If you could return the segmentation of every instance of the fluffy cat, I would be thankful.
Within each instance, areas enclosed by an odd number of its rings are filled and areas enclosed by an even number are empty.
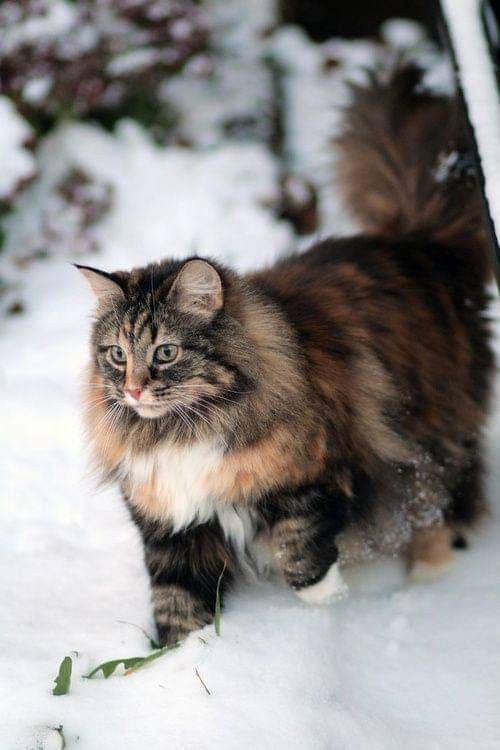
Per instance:
[[[383,552],[405,551],[414,575],[432,575],[450,564],[454,537],[477,519],[483,510],[481,433],[486,414],[493,366],[484,289],[489,273],[475,181],[464,176],[454,104],[416,90],[421,74],[409,66],[384,83],[375,78],[367,89],[355,88],[340,146],[339,174],[348,203],[366,231],[349,239],[330,239],[258,273],[241,276],[213,261],[193,257],[183,262],[167,260],[127,272],[110,273],[79,265],[97,296],[98,306],[91,339],[91,356],[85,400],[88,432],[95,458],[105,477],[119,482],[126,503],[142,535],[151,583],[154,614],[161,644],[176,642],[213,619],[218,579],[223,594],[238,571],[270,567],[306,601],[320,604],[344,593],[340,569],[345,562]]]

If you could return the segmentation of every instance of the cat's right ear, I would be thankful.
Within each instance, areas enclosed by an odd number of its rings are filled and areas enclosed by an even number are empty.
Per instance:
[[[114,275],[94,268],[77,264],[73,264],[85,277],[97,298],[98,304],[101,309],[123,301],[125,297],[123,289],[117,281]]]

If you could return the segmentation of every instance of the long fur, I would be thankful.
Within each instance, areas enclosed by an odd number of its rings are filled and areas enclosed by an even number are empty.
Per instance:
[[[478,520],[484,507],[481,435],[487,412],[493,366],[485,289],[488,272],[479,220],[477,189],[452,171],[436,174],[442,156],[459,148],[454,104],[416,91],[421,76],[412,68],[398,71],[388,83],[372,82],[372,88],[356,89],[341,142],[341,171],[346,199],[367,230],[362,236],[324,242],[257,273],[241,277],[213,261],[165,262],[114,274],[82,268],[100,300],[92,336],[86,403],[88,433],[102,474],[121,483],[124,498],[143,536],[161,642],[172,642],[213,618],[217,590],[221,597],[238,569],[246,568],[253,549],[267,545],[272,565],[289,585],[311,600],[342,589],[336,563],[408,548],[414,564],[438,565],[442,541]],[[156,418],[142,418],[124,397],[124,388],[133,381],[153,400]],[[169,366],[155,366],[154,349],[166,340],[175,343],[182,355]],[[113,363],[111,347],[119,345],[127,355],[127,364]]]
[[[486,241],[485,225],[480,196],[477,186],[470,146],[456,99],[435,95],[424,88],[422,70],[415,64],[408,63],[394,68],[390,73],[369,73],[369,86],[351,85],[352,98],[345,115],[346,126],[337,141],[339,186],[345,198],[347,207],[360,222],[364,232],[392,238],[418,235],[440,243],[471,248],[484,245]]]

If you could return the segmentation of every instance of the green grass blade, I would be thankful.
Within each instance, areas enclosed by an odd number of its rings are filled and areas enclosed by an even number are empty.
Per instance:
[[[136,665],[141,663],[144,657],[132,657],[128,658],[121,658],[105,662],[100,664],[84,677],[90,679],[97,675],[100,670],[104,678],[107,679],[113,674],[120,665],[123,665],[124,669],[129,669]]]
[[[214,618],[214,625],[217,636],[221,636],[221,606],[220,589],[221,581],[225,571],[226,567],[226,562],[225,562],[221,573],[218,579],[216,591],[215,609]]]
[[[129,674],[157,659],[167,653],[167,651],[172,650],[176,646],[166,646],[146,656],[125,658],[117,659],[105,662],[99,665],[86,675],[83,676],[87,679],[93,679],[100,671],[105,679],[109,678],[116,670],[122,664],[126,674]]]
[[[64,695],[68,693],[70,689],[71,676],[72,672],[72,658],[67,655],[62,661],[59,668],[58,674],[54,681],[55,685],[51,693],[56,696]]]
[[[162,648],[143,658],[140,663],[133,665],[126,670],[126,674],[129,674],[141,668],[147,664],[159,658],[165,654],[169,650],[171,650],[172,646],[167,646]]]

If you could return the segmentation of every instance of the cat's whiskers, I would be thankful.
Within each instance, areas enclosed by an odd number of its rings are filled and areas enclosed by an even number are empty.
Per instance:
[[[110,412],[109,422],[107,427],[108,431],[108,435],[105,439],[103,446],[103,450],[107,452],[109,446],[114,434],[115,430],[123,415],[124,407],[117,402],[115,406]]]
[[[222,418],[220,419],[228,420],[230,415],[228,414],[227,410],[228,409],[218,405],[211,400],[216,397],[210,395],[200,394],[200,396],[196,399],[195,404],[197,406],[201,406],[205,410],[207,414],[217,414]]]
[[[226,426],[228,425],[220,425],[221,419],[219,424],[213,422],[208,419],[205,415],[201,413],[190,404],[189,405],[185,404],[184,407],[186,409],[190,412],[196,415],[208,428],[212,432],[220,439],[222,437],[224,445],[226,445],[226,441],[217,428],[221,426]]]
[[[122,415],[121,413],[124,408],[119,402],[115,402],[110,408],[106,410],[104,414],[98,421],[96,425],[96,430],[100,431],[106,429],[108,433],[103,443],[102,452],[106,453],[118,422]]]
[[[217,432],[217,426],[222,426],[228,428],[230,425],[230,417],[223,409],[207,400],[215,397],[208,394],[200,394],[198,386],[191,388],[185,388],[181,385],[172,387],[172,396],[179,396],[193,394],[195,398],[190,402],[182,402],[182,407],[188,410],[209,427],[212,431]],[[200,412],[197,406],[202,407],[205,413]],[[213,424],[210,419],[217,421],[217,425]],[[174,393],[177,388],[179,393]]]
[[[86,403],[87,406],[92,405],[97,405],[101,404],[106,403],[110,404],[111,401],[116,402],[116,398],[114,400],[112,396],[100,396],[102,397],[91,399],[86,399],[85,403]]]
[[[188,429],[188,431],[194,433],[197,437],[197,432],[196,425],[188,415],[184,413],[183,409],[181,404],[176,404],[173,409],[175,414],[178,416]]]
[[[200,384],[183,383],[185,384],[176,384],[169,387],[169,392],[176,390],[190,391],[202,397],[225,401],[231,404],[235,404],[236,402],[221,393],[209,394],[200,392]],[[240,396],[249,393],[249,391],[242,391],[235,389],[229,389],[225,388],[223,393],[228,394],[233,393]]]

